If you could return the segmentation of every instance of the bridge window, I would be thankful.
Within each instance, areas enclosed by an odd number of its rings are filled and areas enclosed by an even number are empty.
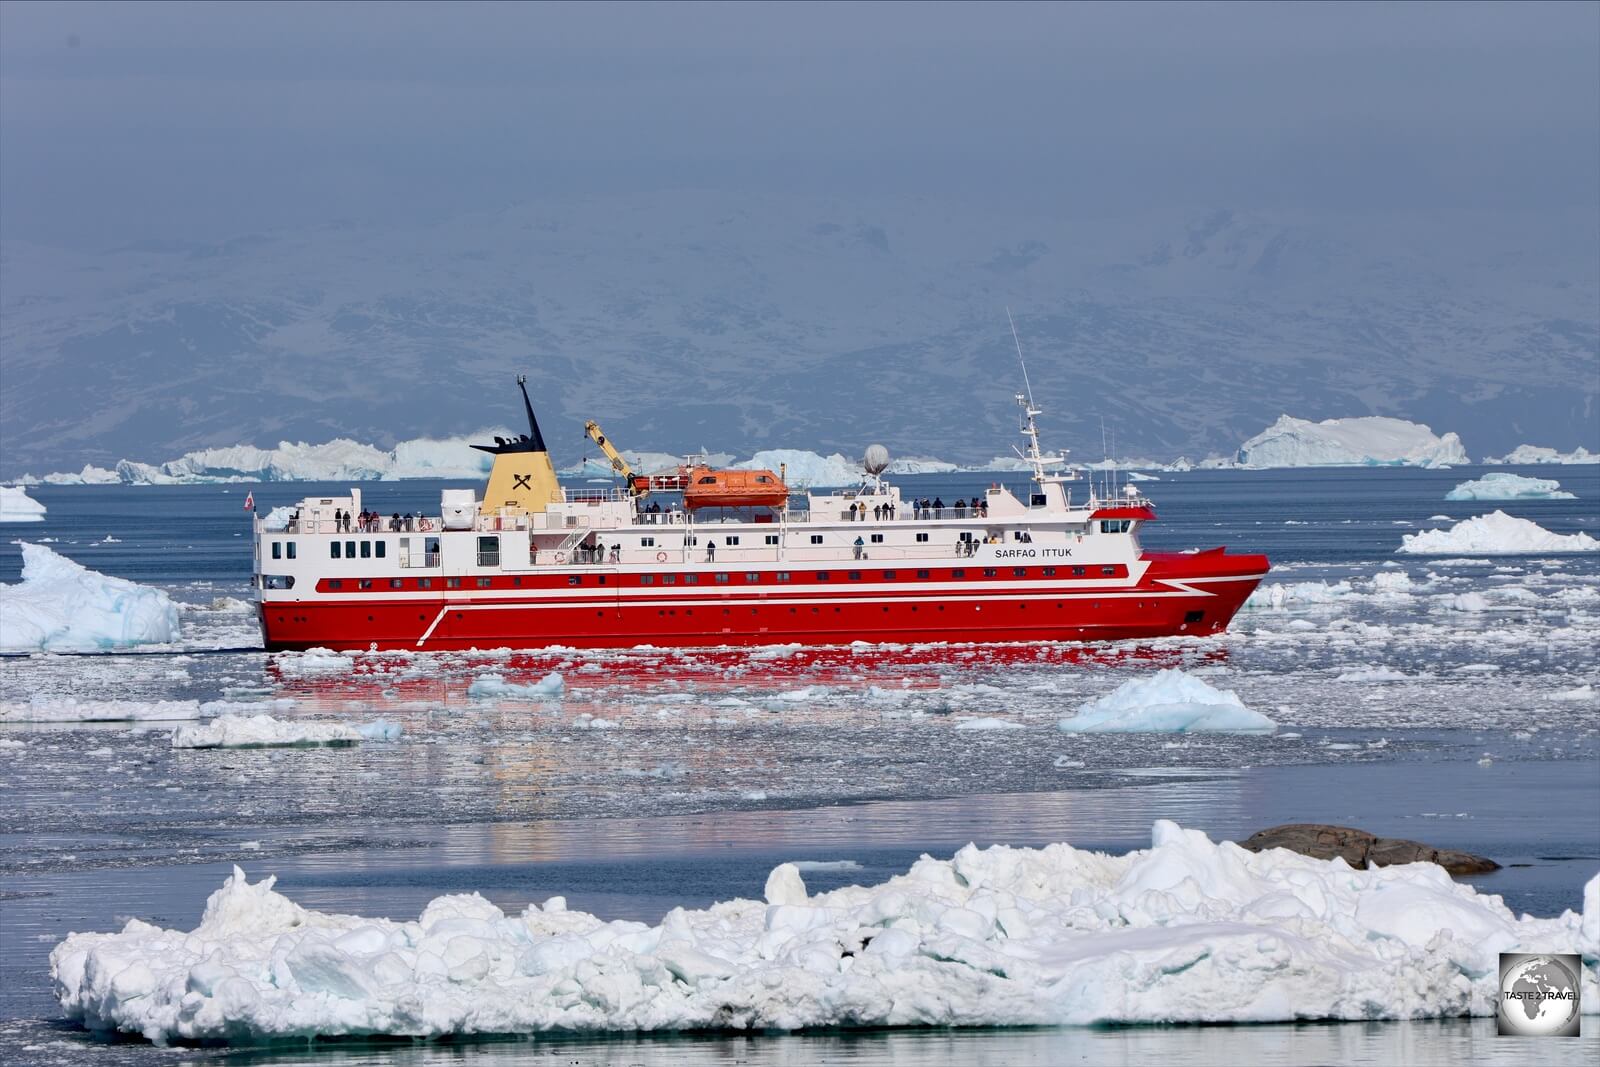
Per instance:
[[[281,558],[282,546],[281,542],[271,542],[271,558],[276,560]]]
[[[726,544],[732,546],[739,545],[740,539],[738,535],[729,535],[724,538]]]
[[[477,565],[481,567],[498,567],[500,562],[500,540],[497,534],[477,537]]]
[[[331,558],[336,559],[341,558],[341,543],[337,541],[330,541],[330,552]]]
[[[287,558],[291,559],[295,559],[297,554],[296,543],[295,541],[289,541],[287,544]]]
[[[386,554],[386,542],[381,540],[375,543],[374,553],[377,558],[385,558]]]
[[[1102,520],[1100,524],[1102,532],[1107,533],[1124,533],[1130,531],[1132,524],[1132,520],[1126,519],[1118,520]]]

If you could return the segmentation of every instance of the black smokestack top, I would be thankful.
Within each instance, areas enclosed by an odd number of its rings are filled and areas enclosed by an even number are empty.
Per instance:
[[[529,427],[529,434],[513,439],[504,439],[496,437],[494,445],[472,445],[473,448],[492,454],[523,453],[545,453],[547,449],[537,422],[526,387],[526,375],[517,375],[517,383],[522,394]]]

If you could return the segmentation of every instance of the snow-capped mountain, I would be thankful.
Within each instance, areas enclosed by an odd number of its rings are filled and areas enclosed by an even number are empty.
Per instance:
[[[250,235],[218,245],[145,244],[89,254],[11,242],[0,250],[0,475],[109,465],[126,456],[154,462],[193,450],[341,438],[392,445],[520,419],[512,374],[525,370],[558,466],[583,458],[582,419],[596,417],[620,444],[690,452],[705,442],[743,454],[778,445],[856,456],[870,441],[955,462],[982,461],[1013,442],[1019,374],[1004,311],[1015,313],[1048,443],[1099,459],[1102,417],[1120,455],[1226,452],[1285,410],[1311,419],[1377,413],[1462,429],[1473,453],[1504,451],[1535,435],[1562,449],[1595,445],[1600,268],[1589,255],[1596,218],[1569,221],[1559,242],[1509,220],[1282,220],[1218,210],[1203,217],[1122,221],[1014,217],[911,197],[882,203],[704,192],[540,202],[399,230],[348,225]]]

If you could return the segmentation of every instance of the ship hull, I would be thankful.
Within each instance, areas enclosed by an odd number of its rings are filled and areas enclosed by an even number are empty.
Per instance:
[[[857,589],[844,586],[771,589],[642,590],[627,584],[627,571],[614,571],[609,585],[563,594],[486,594],[457,590],[448,595],[270,602],[261,604],[261,623],[268,650],[306,649],[439,651],[560,646],[581,648],[746,646],[780,644],[834,645],[862,641],[876,643],[1094,641],[1209,635],[1223,631],[1268,569],[1265,556],[1215,553],[1144,557],[1149,564],[1136,585],[1087,585],[1082,582],[1035,582],[998,588],[935,586],[911,582]]]

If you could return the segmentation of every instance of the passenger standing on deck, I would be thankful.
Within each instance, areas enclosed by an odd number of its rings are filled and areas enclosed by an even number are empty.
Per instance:
[[[862,537],[858,535],[854,542],[854,557],[857,561],[863,558],[864,550],[864,542]]]
[[[944,507],[941,497],[936,496],[933,502],[934,514],[935,519],[942,519],[942,514]]]
[[[708,540],[706,546],[706,562],[713,562],[715,557],[716,542],[713,540]]]
[[[340,532],[342,521],[342,511],[336,508],[334,516],[335,533]]]

